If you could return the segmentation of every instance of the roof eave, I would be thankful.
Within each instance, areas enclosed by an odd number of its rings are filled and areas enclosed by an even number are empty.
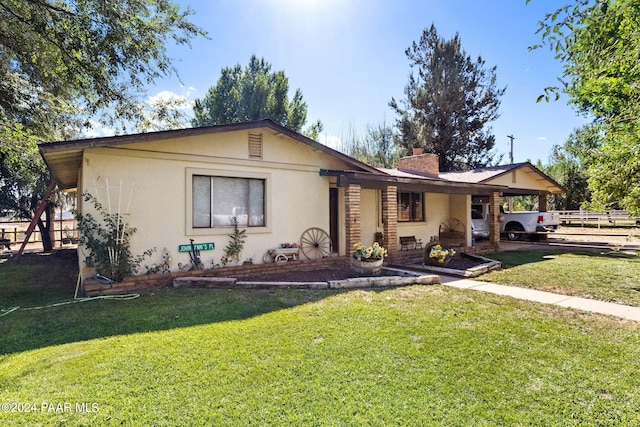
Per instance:
[[[267,119],[257,121],[172,130],[125,135],[66,141],[59,141],[40,144],[39,149],[41,155],[61,188],[73,188],[77,186],[77,177],[83,152],[87,149],[109,147],[142,142],[156,141],[236,131],[251,130],[262,128],[270,129],[276,134],[284,135],[308,146],[314,150],[322,152],[337,159],[353,168],[372,173],[385,175],[381,171],[303,135]],[[75,179],[68,179],[71,175],[76,175]],[[75,173],[66,169],[75,168]]]
[[[557,190],[547,190],[548,193],[553,194],[561,194],[566,193],[566,189],[552,178],[543,172],[531,163],[529,162],[524,162],[522,163],[511,165],[515,166],[501,173],[494,176],[481,181],[479,182],[483,183],[502,176],[513,171],[515,169],[525,166],[529,166],[536,173],[553,184],[553,186],[557,187]]]

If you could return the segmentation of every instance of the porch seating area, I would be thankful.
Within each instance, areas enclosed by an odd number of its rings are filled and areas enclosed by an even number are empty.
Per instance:
[[[407,251],[410,249],[421,249],[423,248],[423,244],[421,239],[418,239],[414,236],[400,236],[399,238],[402,252],[403,251]]]

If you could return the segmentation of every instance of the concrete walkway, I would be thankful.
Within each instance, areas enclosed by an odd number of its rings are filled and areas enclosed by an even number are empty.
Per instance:
[[[515,298],[549,304],[602,314],[614,316],[621,318],[640,322],[640,307],[635,307],[612,303],[589,299],[558,294],[513,286],[499,285],[494,283],[477,281],[469,279],[464,279],[450,276],[440,275],[442,284],[462,289],[470,289],[488,292],[496,294],[510,296]]]

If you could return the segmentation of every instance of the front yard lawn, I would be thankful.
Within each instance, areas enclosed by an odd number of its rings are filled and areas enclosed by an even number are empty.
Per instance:
[[[625,256],[619,253],[604,253],[597,251],[571,253],[563,251],[544,249],[534,249],[529,251],[507,251],[488,254],[485,256],[502,262],[505,268],[482,276],[477,279],[502,284],[508,284],[564,294],[635,306],[640,306],[640,256]]]
[[[0,317],[0,425],[98,425],[102,426],[249,425],[455,425],[459,426],[496,425],[640,425],[640,391],[635,380],[640,374],[640,324],[478,292],[436,285],[379,290],[325,291],[295,290],[164,290],[129,300],[99,300],[35,310],[17,310]],[[16,294],[6,289],[20,284],[0,282],[4,295]],[[34,302],[38,299],[20,293],[16,298]],[[0,263],[0,278],[10,266]],[[2,308],[14,305],[3,301]],[[32,285],[40,279],[31,276]]]

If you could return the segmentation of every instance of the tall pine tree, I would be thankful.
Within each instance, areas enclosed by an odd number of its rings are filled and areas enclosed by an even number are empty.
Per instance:
[[[415,42],[405,52],[411,63],[411,73],[405,89],[406,98],[399,102],[392,98],[390,105],[398,114],[397,125],[399,132],[397,143],[409,154],[413,148],[423,148],[426,152],[440,155],[440,171],[465,170],[489,165],[495,161],[493,151],[495,139],[488,124],[498,118],[499,100],[507,88],[496,88],[496,67],[486,68],[484,60],[479,56],[475,61],[463,51],[458,33],[449,41],[438,36],[436,26],[432,25],[423,32],[420,42]]]

